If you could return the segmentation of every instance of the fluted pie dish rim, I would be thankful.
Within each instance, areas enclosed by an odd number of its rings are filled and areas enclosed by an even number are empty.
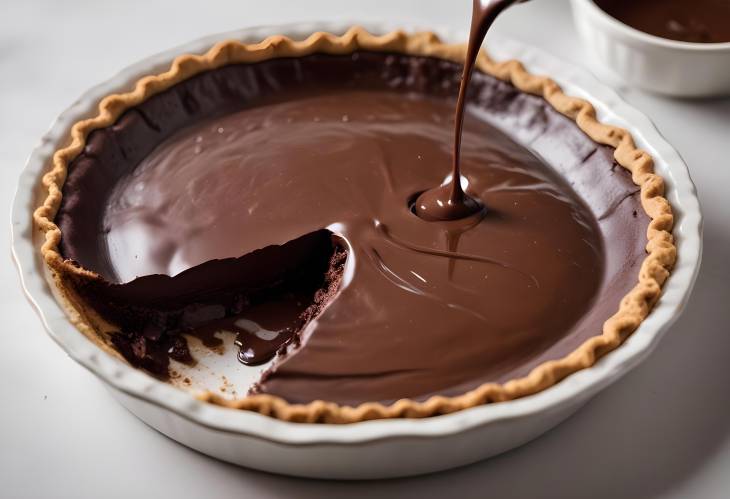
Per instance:
[[[645,285],[636,290],[625,303],[632,311],[631,315],[622,314],[610,329],[605,341],[593,341],[593,345],[562,365],[550,364],[539,372],[531,374],[528,381],[511,385],[512,389],[491,386],[477,394],[467,394],[470,400],[455,402],[442,397],[423,402],[403,401],[391,406],[371,404],[357,408],[344,408],[318,402],[307,407],[293,406],[267,395],[232,404],[209,394],[203,395],[201,399],[225,405],[233,405],[271,415],[287,421],[352,423],[369,419],[433,416],[480,405],[486,400],[499,401],[530,395],[551,386],[555,380],[594,364],[598,357],[619,345],[640,322],[658,297],[659,283],[666,279],[668,270],[674,262],[674,248],[670,233],[672,221],[671,209],[663,196],[663,185],[660,178],[650,173],[651,157],[637,150],[628,132],[613,127],[600,125],[595,119],[593,108],[584,101],[566,97],[550,79],[531,76],[515,61],[497,64],[483,58],[479,65],[501,79],[511,79],[521,90],[540,93],[562,107],[562,111],[572,116],[584,130],[600,139],[618,146],[620,160],[634,168],[636,178],[645,185],[643,194],[655,221],[650,239],[659,248],[653,258],[647,257],[646,272],[642,273]],[[399,46],[422,54],[435,55],[447,58],[458,58],[459,47],[439,45],[431,34],[409,35],[397,33],[375,38],[360,30],[351,30],[341,38],[317,34],[307,43],[293,44],[280,37],[275,37],[266,44],[259,45],[257,49],[267,51],[277,44],[287,55],[291,49],[309,50],[315,44],[329,44],[331,50],[347,50],[354,42],[363,48],[372,48],[374,43],[381,48]],[[49,219],[55,200],[49,203],[36,214],[36,221],[44,229],[48,238],[44,247],[45,259],[56,272],[86,272],[59,259],[60,255],[54,252],[54,239],[58,236]],[[195,62],[210,63],[237,46],[233,45],[217,45],[203,58],[183,60],[178,67],[197,68]],[[57,170],[44,180],[47,185],[54,186],[62,171]],[[130,94],[132,99],[147,96],[142,85]],[[102,106],[108,111],[121,104],[118,100],[112,99]],[[67,154],[71,154],[81,146],[80,140],[65,149]],[[81,316],[70,319],[82,330],[85,326]],[[112,113],[101,117],[111,124],[116,116]],[[103,126],[104,120],[93,123],[94,127]],[[85,135],[77,131],[76,140]],[[173,77],[183,73],[172,71]],[[153,85],[161,80],[150,79]],[[114,112],[127,108],[123,105]],[[122,103],[130,106],[130,100]]]
[[[489,382],[459,396],[434,395],[424,401],[401,399],[391,404],[365,402],[356,406],[344,406],[323,399],[297,405],[275,395],[257,394],[231,400],[208,391],[198,395],[201,400],[230,408],[254,411],[280,419],[297,422],[348,423],[374,419],[425,417],[449,413],[483,404],[514,399],[539,392],[583,368],[590,367],[599,358],[619,346],[642,322],[660,296],[662,286],[674,265],[676,254],[672,233],[673,217],[671,207],[664,196],[664,180],[653,171],[653,160],[649,154],[637,148],[629,132],[617,127],[602,124],[596,119],[594,107],[585,100],[566,96],[555,82],[547,77],[530,75],[517,60],[495,63],[484,55],[478,62],[478,70],[511,83],[520,91],[541,96],[556,110],[574,121],[594,142],[614,148],[616,162],[631,173],[634,184],[640,188],[641,206],[650,220],[647,230],[646,254],[634,288],[621,300],[619,309],[604,323],[602,333],[587,340],[567,356],[539,364],[526,376],[501,384]],[[433,32],[408,34],[398,31],[375,37],[361,27],[353,27],[341,36],[319,31],[300,42],[277,34],[256,44],[245,44],[235,40],[219,42],[203,55],[182,55],[177,57],[168,71],[139,79],[131,92],[106,96],[100,103],[98,116],[73,124],[70,144],[54,152],[53,167],[42,179],[48,195],[33,215],[35,223],[46,239],[40,251],[49,268],[66,307],[75,309],[77,313],[72,320],[81,331],[100,346],[115,354],[99,333],[97,313],[76,290],[79,281],[100,280],[101,276],[77,262],[64,258],[59,248],[62,232],[54,218],[61,204],[63,186],[71,161],[83,151],[87,144],[86,139],[92,131],[113,125],[123,113],[153,96],[201,73],[231,64],[249,64],[282,57],[302,57],[313,53],[348,54],[358,50],[400,53],[459,61],[463,56],[464,46],[443,44]]]

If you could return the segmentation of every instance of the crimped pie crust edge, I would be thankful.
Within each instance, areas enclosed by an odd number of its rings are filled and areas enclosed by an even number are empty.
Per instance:
[[[641,266],[636,286],[620,301],[619,310],[604,323],[602,333],[589,339],[566,357],[541,364],[524,377],[501,384],[487,383],[456,397],[434,396],[422,402],[404,398],[390,405],[368,402],[352,408],[321,400],[305,404],[291,404],[280,398],[266,394],[249,396],[239,400],[229,400],[208,391],[197,396],[201,400],[231,408],[253,411],[283,420],[296,422],[347,423],[376,419],[397,418],[418,418],[450,413],[483,404],[520,398],[546,389],[573,373],[593,365],[599,358],[618,347],[644,320],[660,296],[661,289],[676,261],[676,249],[671,231],[674,219],[671,207],[664,195],[664,180],[654,173],[652,157],[636,147],[630,133],[624,129],[599,123],[593,106],[585,100],[565,95],[557,84],[548,77],[529,74],[517,60],[496,63],[483,53],[477,62],[478,69],[497,78],[511,83],[521,91],[543,97],[557,111],[575,121],[579,128],[595,142],[613,147],[616,162],[631,172],[633,182],[640,188],[642,207],[650,219],[647,230],[647,255]],[[251,63],[278,57],[296,57],[314,53],[347,54],[359,49],[402,53],[463,61],[465,49],[463,45],[443,44],[434,33],[427,32],[408,34],[399,30],[377,37],[358,27],[353,27],[341,36],[318,31],[302,41],[295,41],[283,36],[272,36],[259,43],[247,44],[234,40],[219,42],[203,55],[183,55],[176,58],[168,71],[139,79],[133,90],[127,93],[110,95],[101,100],[97,116],[75,123],[72,128],[70,144],[54,152],[52,168],[41,179],[48,196],[33,214],[35,227],[44,235],[41,253],[50,270],[72,323],[84,334],[107,352],[119,356],[97,332],[97,326],[105,323],[77,297],[73,290],[73,282],[101,279],[97,274],[63,258],[58,249],[62,233],[53,220],[60,205],[68,165],[85,147],[87,135],[93,130],[112,125],[123,112],[152,96],[199,73],[233,63]]]

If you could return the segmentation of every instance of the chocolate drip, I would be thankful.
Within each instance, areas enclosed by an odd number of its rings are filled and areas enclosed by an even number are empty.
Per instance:
[[[466,94],[480,48],[489,29],[502,11],[518,0],[487,0],[483,3],[479,0],[473,0],[473,6],[470,32],[465,60],[457,100],[455,115],[454,140],[452,162],[452,172],[448,181],[442,185],[428,190],[419,195],[415,204],[415,210],[417,215],[427,221],[442,221],[453,220],[468,217],[481,211],[483,207],[481,202],[465,193],[461,185],[460,160],[462,134],[466,101]]]

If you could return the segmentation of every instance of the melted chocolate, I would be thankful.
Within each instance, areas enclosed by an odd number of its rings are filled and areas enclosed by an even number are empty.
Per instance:
[[[452,221],[426,223],[412,212],[417,194],[443,182],[443,167],[451,157],[450,121],[461,67],[453,63],[421,57],[361,52],[348,56],[317,55],[230,66],[198,75],[150,99],[124,114],[114,126],[91,133],[86,150],[72,163],[57,220],[63,231],[62,253],[102,275],[103,281],[79,284],[79,290],[98,311],[123,328],[120,336],[133,343],[152,322],[161,332],[155,341],[224,321],[226,330],[238,323],[243,357],[259,362],[282,346],[285,350],[255,388],[298,403],[321,399],[348,404],[461,393],[488,381],[503,381],[525,374],[539,363],[566,355],[587,338],[600,333],[602,324],[618,307],[619,300],[633,287],[644,253],[646,221],[629,175],[613,162],[611,148],[597,145],[539,98],[476,71],[467,96],[461,162],[468,187],[490,210]],[[301,285],[304,297],[284,314],[277,304]],[[203,307],[204,323],[185,321]]]
[[[218,347],[223,343],[217,336],[222,333],[232,333],[236,335],[235,345],[239,347],[238,360],[247,365],[259,365],[268,361],[293,339],[302,326],[318,314],[321,308],[331,296],[326,295],[328,289],[336,290],[339,282],[333,283],[331,279],[338,279],[338,270],[332,275],[332,269],[337,269],[344,261],[344,251],[335,251],[328,265],[330,276],[325,276],[324,283],[321,277],[328,270],[320,268],[308,276],[302,275],[284,285],[268,289],[265,294],[247,295],[246,303],[237,310],[230,313],[220,312],[213,317],[203,318],[199,326],[188,327],[185,332],[201,339],[205,345],[212,348]],[[209,304],[206,308],[215,307]]]
[[[481,0],[473,0],[471,25],[465,60],[456,104],[452,166],[452,173],[450,179],[444,184],[426,191],[419,195],[415,203],[415,211],[418,216],[427,221],[444,221],[455,220],[476,214],[483,210],[483,205],[477,200],[465,193],[461,185],[460,162],[461,142],[467,91],[476,60],[483,41],[489,29],[499,14],[517,0],[487,0],[483,5]]]
[[[719,43],[730,42],[730,1],[724,0],[593,0],[601,9],[625,24],[644,32],[667,39],[699,43]]]

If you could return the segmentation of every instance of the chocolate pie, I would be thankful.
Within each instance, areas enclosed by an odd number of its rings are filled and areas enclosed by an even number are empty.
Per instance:
[[[254,365],[274,359],[247,396],[233,401],[209,392],[202,399],[291,421],[350,422],[377,418],[430,416],[535,393],[590,365],[622,343],[649,313],[674,262],[672,212],[648,154],[636,148],[627,131],[599,123],[589,102],[566,96],[552,80],[528,74],[515,60],[497,64],[481,55],[468,92],[461,151],[461,187],[480,205],[457,219],[430,221],[418,215],[420,194],[449,180],[454,106],[465,47],[443,44],[430,33],[375,36],[355,27],[341,37],[320,32],[301,42],[278,36],[253,45],[227,40],[204,54],[178,57],[168,72],[140,79],[132,92],[105,97],[96,116],[73,126],[71,144],[55,153],[53,168],[43,179],[49,193],[34,218],[46,237],[42,252],[79,328],[104,348],[156,376],[167,377],[170,361],[194,362],[185,339],[192,334],[214,343],[220,330],[237,334],[239,361]]]

